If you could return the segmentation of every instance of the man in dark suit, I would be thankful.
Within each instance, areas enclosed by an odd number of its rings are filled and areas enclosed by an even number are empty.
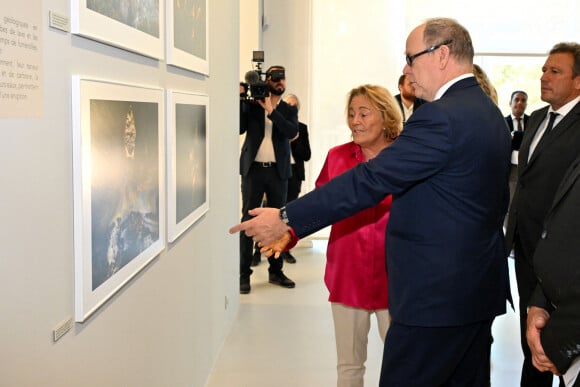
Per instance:
[[[395,95],[395,98],[397,101],[401,110],[403,119],[403,125],[417,109],[417,108],[426,102],[425,100],[416,97],[415,92],[406,74],[402,74],[399,78],[398,83],[399,94]]]
[[[540,372],[533,366],[525,335],[528,303],[532,294],[538,283],[532,260],[538,242],[542,235],[543,221],[554,198],[554,194],[565,172],[580,152],[580,45],[576,43],[561,43],[553,47],[542,69],[541,86],[541,99],[550,105],[531,113],[519,152],[518,171],[518,182],[510,210],[508,226],[506,235],[508,252],[513,247],[515,255],[515,267],[519,296],[521,343],[524,355],[524,361],[522,369],[521,386],[551,386],[553,377],[550,372]]]
[[[511,112],[512,113],[505,117],[512,139],[511,169],[509,182],[510,192],[510,205],[514,194],[517,180],[517,172],[518,156],[523,134],[528,122],[529,115],[525,114],[525,110],[527,107],[528,96],[526,92],[521,90],[517,90],[511,93],[510,104]],[[507,216],[505,224],[507,227]]]
[[[580,156],[573,163],[563,178],[556,192],[543,224],[542,236],[537,245],[533,260],[534,270],[539,280],[528,304],[529,308],[527,322],[527,341],[531,350],[533,364],[537,369],[563,375],[567,385],[580,386],[578,375],[580,367],[580,260],[578,254],[580,250]],[[569,379],[577,378],[573,385]]]
[[[510,103],[511,113],[505,117],[509,129],[512,136],[512,151],[518,151],[520,147],[523,136],[523,133],[528,123],[529,115],[525,114],[525,110],[527,107],[528,96],[526,92],[521,90],[517,90],[511,93]],[[515,162],[517,166],[517,158]]]
[[[286,88],[285,71],[284,66],[271,66],[266,72],[266,81],[271,93],[265,98],[250,102],[244,100],[240,102],[240,134],[246,134],[240,157],[240,165],[242,200],[242,221],[250,219],[249,210],[260,206],[265,193],[269,205],[276,206],[283,206],[286,202],[288,180],[291,176],[290,155],[290,140],[298,136],[298,126],[297,109],[283,101],[281,97]],[[240,293],[246,294],[251,291],[250,280],[253,251],[253,240],[244,233],[240,233]],[[283,261],[269,258],[269,282],[278,285],[289,288],[295,288],[295,283],[282,272]]]
[[[491,325],[495,316],[505,313],[509,290],[509,283],[502,224],[509,198],[508,188],[510,141],[504,118],[498,108],[486,95],[472,74],[473,48],[469,33],[453,19],[430,19],[413,30],[406,41],[407,64],[404,69],[418,96],[429,101],[413,114],[399,137],[372,160],[360,164],[317,189],[290,203],[284,209],[258,208],[250,212],[257,217],[232,228],[230,232],[243,230],[261,243],[268,252],[279,251],[295,236],[302,237],[379,202],[388,194],[393,194],[392,208],[386,232],[386,253],[389,278],[389,305],[392,321],[385,341],[380,386],[460,386],[481,387],[489,385]]]

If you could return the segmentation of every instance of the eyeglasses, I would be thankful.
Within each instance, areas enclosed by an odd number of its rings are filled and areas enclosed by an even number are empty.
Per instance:
[[[272,82],[278,82],[282,80],[285,80],[285,70],[281,69],[271,69],[266,75],[267,78],[271,79]]]
[[[413,61],[420,56],[434,51],[444,45],[448,45],[453,42],[451,41],[453,40],[447,40],[443,42],[426,49],[426,50],[420,52],[413,55],[406,55],[406,63],[410,66],[412,66]]]

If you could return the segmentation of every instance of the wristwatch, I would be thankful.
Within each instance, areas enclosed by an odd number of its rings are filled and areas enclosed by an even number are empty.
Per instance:
[[[290,222],[289,221],[286,210],[285,206],[281,208],[280,207],[279,214],[280,218],[286,225]]]

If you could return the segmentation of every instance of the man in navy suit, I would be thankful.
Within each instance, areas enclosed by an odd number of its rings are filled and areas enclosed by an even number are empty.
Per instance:
[[[389,193],[394,196],[386,233],[386,251],[389,280],[389,300],[392,322],[385,341],[380,386],[460,386],[481,387],[489,385],[491,326],[495,316],[505,313],[506,300],[510,299],[508,272],[502,224],[509,200],[508,179],[509,174],[510,138],[503,116],[497,107],[486,95],[472,74],[473,46],[468,31],[451,18],[430,19],[413,30],[406,41],[406,65],[403,70],[409,77],[418,97],[431,101],[425,104],[412,115],[398,139],[369,162],[362,163],[281,209],[258,208],[250,212],[255,218],[231,228],[230,232],[244,231],[271,253],[296,240],[379,202]]]
[[[298,134],[298,120],[296,107],[290,106],[281,99],[286,87],[285,70],[284,66],[271,66],[266,72],[266,82],[269,87],[269,95],[264,98],[249,102],[244,100],[240,102],[240,133],[246,135],[241,151],[240,160],[240,165],[242,200],[242,221],[250,219],[249,210],[260,205],[265,194],[269,205],[276,206],[282,206],[286,203],[288,179],[292,176],[290,160],[290,140],[296,138]],[[250,278],[252,271],[251,266],[253,254],[253,240],[244,233],[240,233],[240,294],[246,294],[251,291]],[[269,283],[288,288],[295,288],[295,283],[282,272],[283,261],[269,258]]]
[[[524,356],[521,379],[521,387],[546,387],[552,385],[553,375],[549,372],[540,372],[533,366],[530,351],[525,337],[528,303],[538,282],[533,259],[537,244],[544,234],[543,222],[563,176],[580,152],[580,43],[559,43],[552,48],[542,69],[541,84],[541,99],[550,105],[532,112],[520,147],[518,165],[518,181],[509,214],[509,219],[506,235],[508,251],[513,247],[515,255],[515,268],[519,297],[521,343]],[[552,130],[548,130],[551,121]]]

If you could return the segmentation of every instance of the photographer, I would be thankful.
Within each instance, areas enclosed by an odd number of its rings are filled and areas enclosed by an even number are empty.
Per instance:
[[[264,194],[266,194],[269,206],[282,207],[286,204],[288,179],[292,176],[290,161],[290,141],[298,136],[298,125],[297,108],[286,103],[281,98],[286,89],[285,67],[276,65],[267,69],[265,83],[269,89],[269,94],[259,98],[252,91],[252,86],[250,82],[250,92],[254,94],[252,99],[245,99],[240,102],[240,134],[246,134],[240,157],[240,165],[242,200],[242,221],[250,219],[249,210],[260,206]],[[253,252],[253,240],[242,232],[240,236],[240,294],[250,293],[250,277],[252,273],[251,264]],[[269,257],[269,282],[287,288],[295,288],[295,283],[283,274],[283,260]]]

